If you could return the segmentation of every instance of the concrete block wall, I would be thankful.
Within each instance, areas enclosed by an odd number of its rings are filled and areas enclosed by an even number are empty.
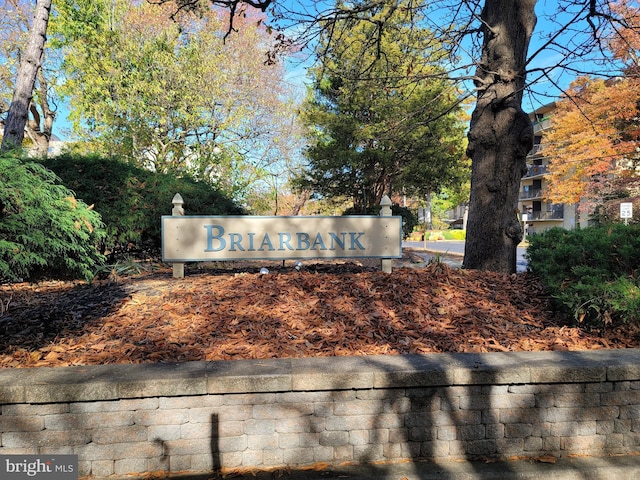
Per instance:
[[[628,455],[640,454],[640,350],[615,351],[384,356],[113,366],[0,370],[0,454],[78,454],[80,474],[102,478],[133,473],[256,470],[286,467],[428,460],[442,461],[468,459]]]

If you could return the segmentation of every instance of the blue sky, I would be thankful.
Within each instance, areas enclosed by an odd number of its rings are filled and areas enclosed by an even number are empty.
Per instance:
[[[540,74],[534,73],[530,74],[528,78],[530,82],[537,81],[526,93],[523,102],[523,108],[528,111],[533,110],[558,98],[575,78],[576,73],[559,68],[549,69],[549,78],[538,78]],[[546,42],[548,37],[558,31],[559,26],[569,22],[580,10],[584,10],[584,5],[577,10],[568,9],[563,13],[558,13],[558,0],[538,0],[536,4],[537,25],[533,34],[529,51],[529,55],[533,55]],[[545,49],[535,57],[529,65],[529,69],[546,68],[554,66],[564,59],[564,55],[556,49]],[[305,68],[307,64],[292,60],[289,64],[288,81],[302,84],[305,80]],[[603,68],[592,61],[587,61],[578,56],[572,60],[571,67],[597,75],[601,73]],[[558,44],[570,48],[574,45],[576,50],[585,37],[570,29],[557,39]],[[450,21],[450,13],[447,9],[440,12],[440,20],[436,20],[444,23]],[[309,3],[305,0],[285,0],[285,4],[290,4]],[[584,28],[584,22],[577,28]],[[318,8],[319,1],[313,8]],[[473,88],[469,81],[469,89]],[[321,2],[326,5],[331,2]]]
[[[535,92],[526,95],[522,105],[525,110],[532,110],[543,104],[548,103],[559,96],[561,92],[559,88],[566,88],[575,76],[557,69],[551,72],[551,80],[542,80],[535,84],[531,90]],[[557,11],[558,0],[538,0],[536,7],[536,12],[538,16],[538,23],[531,42],[530,53],[536,51],[549,33],[556,30],[558,25],[571,16],[569,12],[563,15],[553,15],[549,13]],[[299,88],[299,96],[304,94],[304,84],[306,80],[306,69],[311,62],[304,60],[304,53],[299,56],[287,62],[287,75],[285,80],[295,87]],[[540,55],[531,63],[529,67],[547,67],[558,63],[562,56],[559,52],[547,51]],[[66,117],[68,112],[62,107],[54,128],[54,133],[59,137],[65,139],[69,138],[70,125]],[[305,0],[284,1],[284,5],[304,5],[314,11],[323,5],[332,4],[332,2],[309,2]],[[598,68],[595,64],[586,62],[581,65],[575,65],[588,71],[599,72]],[[570,32],[561,41],[568,45],[577,37]],[[534,76],[530,75],[528,80],[533,80]],[[441,21],[446,21],[444,15]]]

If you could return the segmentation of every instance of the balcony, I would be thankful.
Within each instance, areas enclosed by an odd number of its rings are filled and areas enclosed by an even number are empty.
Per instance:
[[[527,156],[533,156],[537,154],[541,147],[541,145],[539,144],[535,144],[532,149],[528,152]]]
[[[519,200],[529,200],[541,198],[543,197],[542,189],[538,188],[539,189],[533,189],[529,188],[531,189],[520,191],[519,196]]]
[[[551,124],[551,122],[550,118],[544,118],[542,119],[537,121],[533,123],[534,134],[550,128]]]
[[[546,157],[544,150],[544,147],[548,146],[547,145],[547,144],[543,142],[541,143],[535,143],[532,148],[527,154],[527,157],[537,157],[542,158]]]
[[[536,211],[528,213],[527,221],[562,221],[564,217],[564,205],[559,205],[561,206],[554,207],[554,209],[550,211]]]
[[[547,174],[547,166],[545,165],[532,165],[530,166],[529,166],[526,173],[523,178],[539,176],[542,176]]]

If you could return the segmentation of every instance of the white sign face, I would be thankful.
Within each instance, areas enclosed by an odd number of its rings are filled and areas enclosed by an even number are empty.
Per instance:
[[[226,216],[162,216],[162,257],[164,262],[178,262],[228,260],[255,260],[262,259],[275,260],[321,258],[401,258],[402,229],[401,216],[288,217]]]
[[[629,219],[634,217],[633,216],[633,204],[631,203],[621,203],[620,206],[620,217],[624,219],[625,218]]]

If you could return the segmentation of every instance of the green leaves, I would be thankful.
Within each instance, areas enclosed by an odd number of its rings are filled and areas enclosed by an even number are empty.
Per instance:
[[[312,70],[314,88],[310,93],[303,112],[304,121],[313,132],[312,143],[306,152],[311,161],[309,170],[299,183],[326,197],[351,197],[358,212],[379,203],[382,193],[399,192],[419,195],[436,191],[447,185],[459,185],[467,168],[464,159],[464,131],[455,89],[442,79],[443,66],[439,65],[439,44],[428,30],[417,28],[404,10],[383,9],[376,14],[385,18],[384,27],[373,21],[351,19],[336,23],[334,36],[319,48],[326,53],[322,66]]]
[[[54,158],[43,160],[44,164],[62,178],[65,184],[74,190],[79,198],[95,206],[95,210],[100,213],[105,224],[106,234],[100,238],[100,250],[109,253],[111,257],[110,261],[114,261],[123,254],[138,254],[157,255],[160,247],[160,217],[171,213],[173,195],[179,193],[185,198],[187,214],[242,214],[242,210],[230,200],[205,182],[198,182],[188,178],[180,178],[172,174],[155,173],[114,157],[86,156],[65,154]]]
[[[92,278],[94,268],[102,262],[104,258],[96,251],[96,245],[105,235],[100,215],[89,206],[75,198],[73,192],[58,183],[59,179],[50,171],[38,164],[25,161],[10,154],[0,155],[0,256],[0,279],[14,281],[21,279],[34,279],[40,276],[49,275],[59,277],[84,277],[87,281]]]
[[[66,93],[70,100],[76,129],[98,149],[98,153],[132,159],[139,165],[164,173],[212,175],[198,180],[213,181],[221,160],[244,154],[246,165],[257,159],[264,165],[287,156],[287,143],[292,143],[292,100],[283,80],[284,70],[281,64],[265,66],[266,54],[273,41],[255,14],[249,13],[233,20],[237,31],[223,42],[222,37],[228,28],[228,18],[218,10],[205,8],[200,16],[183,11],[175,16],[174,5],[158,5],[147,2],[63,0],[59,17],[73,11],[68,18],[58,18],[57,38],[65,48]],[[255,177],[259,169],[249,172]]]
[[[577,322],[599,326],[617,322],[640,322],[640,280],[638,273],[640,266],[640,226],[636,225],[617,225],[594,227],[572,231],[556,228],[529,237],[530,244],[527,250],[527,255],[530,270],[540,277],[555,301],[555,305],[561,312],[570,316]]]

